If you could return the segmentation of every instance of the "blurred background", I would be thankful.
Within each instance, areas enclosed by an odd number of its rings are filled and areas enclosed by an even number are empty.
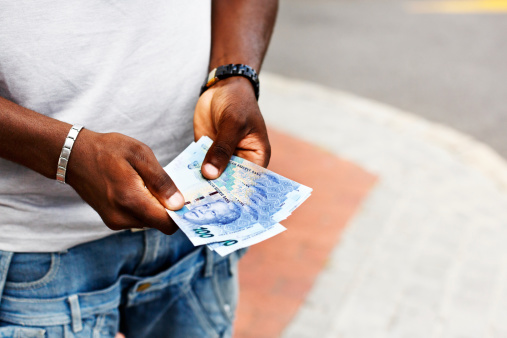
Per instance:
[[[281,0],[276,29],[264,66],[265,71],[289,77],[314,82],[388,104],[428,119],[449,125],[490,145],[503,155],[507,157],[507,133],[505,129],[507,122],[507,59],[507,1],[473,0],[444,1],[360,0]]]
[[[240,265],[241,294],[236,323],[235,337],[507,337],[507,134],[505,130],[507,111],[507,0],[405,1],[391,0],[281,0],[277,24],[261,75],[261,108],[270,128],[273,153],[270,169],[313,188],[313,195],[285,222],[286,232],[251,248]]]

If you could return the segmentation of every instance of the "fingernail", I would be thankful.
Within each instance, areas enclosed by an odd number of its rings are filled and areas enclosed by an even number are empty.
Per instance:
[[[184,203],[184,199],[181,193],[179,192],[175,192],[167,201],[167,203],[170,209],[178,209],[182,207]]]
[[[211,164],[209,163],[207,164],[205,164],[204,167],[205,172],[211,177],[217,177],[219,172],[217,168]]]

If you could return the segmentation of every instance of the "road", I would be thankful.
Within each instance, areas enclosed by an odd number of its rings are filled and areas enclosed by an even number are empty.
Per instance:
[[[491,146],[507,158],[507,1],[496,1],[487,14],[482,12],[492,0],[461,1],[464,5],[479,4],[468,8],[468,13],[459,13],[463,6],[454,0],[448,8],[416,8],[413,2],[394,0],[281,0],[277,26],[265,63],[264,70],[289,77],[311,81],[391,105],[462,131]],[[419,0],[417,4],[429,4]]]

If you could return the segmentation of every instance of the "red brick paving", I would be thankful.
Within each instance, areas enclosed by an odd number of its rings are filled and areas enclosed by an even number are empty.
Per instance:
[[[272,146],[272,159],[268,169],[313,188],[312,196],[286,220],[281,223],[289,230],[262,243],[253,246],[240,263],[240,278],[241,292],[235,330],[235,338],[249,338],[278,337],[296,313],[325,263],[331,251],[337,243],[341,233],[349,220],[375,183],[376,177],[354,164],[338,158],[322,149],[292,137],[270,129],[270,138]]]

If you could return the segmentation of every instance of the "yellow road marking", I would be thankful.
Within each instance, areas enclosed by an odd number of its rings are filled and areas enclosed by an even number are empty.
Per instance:
[[[503,13],[507,12],[507,0],[463,0],[461,1],[425,1],[411,2],[407,4],[409,12],[422,13]]]

